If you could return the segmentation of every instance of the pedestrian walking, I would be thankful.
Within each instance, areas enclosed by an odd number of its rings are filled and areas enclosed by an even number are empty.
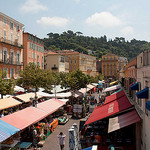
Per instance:
[[[56,136],[59,138],[60,149],[63,150],[64,150],[65,141],[64,140],[66,136],[67,135],[63,134],[63,132],[60,132],[60,134]]]

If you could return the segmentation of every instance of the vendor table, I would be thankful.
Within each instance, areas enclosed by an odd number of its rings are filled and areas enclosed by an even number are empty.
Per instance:
[[[20,149],[26,149],[31,148],[29,147],[33,144],[30,142],[21,142],[20,145]]]

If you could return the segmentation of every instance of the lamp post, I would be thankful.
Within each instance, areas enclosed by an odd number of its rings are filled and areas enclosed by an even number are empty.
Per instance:
[[[56,72],[58,69],[58,67],[54,64],[53,68],[52,66],[51,68],[53,72]],[[55,100],[56,98],[56,79],[55,82],[55,86],[54,84],[55,92]]]

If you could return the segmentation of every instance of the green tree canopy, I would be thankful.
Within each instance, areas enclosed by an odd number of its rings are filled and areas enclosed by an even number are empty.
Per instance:
[[[13,94],[15,85],[15,83],[14,79],[5,79],[6,75],[6,72],[3,72],[1,69],[0,72],[0,88],[1,86],[0,90],[1,98],[3,98],[3,95],[9,94]]]

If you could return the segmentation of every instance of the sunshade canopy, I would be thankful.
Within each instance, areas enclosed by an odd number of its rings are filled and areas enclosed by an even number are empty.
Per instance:
[[[149,88],[148,87],[136,93],[136,95],[140,100],[140,98],[144,98],[148,99],[149,93]]]
[[[17,100],[16,100],[13,98],[3,98],[5,99],[0,99],[0,110],[1,110],[9,108],[16,106],[20,104],[23,104]]]
[[[21,130],[7,123],[0,119],[0,142],[1,142],[13,135],[19,131]]]
[[[96,86],[93,86],[95,85],[89,84],[88,83],[87,88],[92,89]]]
[[[130,90],[139,90],[139,83],[138,82],[130,86]]]
[[[125,94],[123,90],[122,90],[118,92],[106,97],[105,99],[105,103],[103,104],[106,104],[115,100],[121,97],[125,96]]]
[[[26,108],[11,114],[3,117],[0,119],[15,127],[20,129],[20,130],[24,129],[29,126],[41,120],[47,116],[48,114],[45,112],[34,107],[30,107]]]
[[[61,85],[57,85],[55,86],[54,84],[54,88],[50,91],[53,93],[55,93],[56,90],[56,93],[62,92],[70,89],[70,88],[61,87]]]
[[[115,85],[107,88],[102,92],[107,92],[119,89],[122,87],[118,84],[119,85]]]
[[[119,98],[116,100],[105,105],[96,107],[88,119],[85,124],[86,125],[91,123],[102,119],[117,113],[128,108],[132,106],[127,97],[126,96],[125,94],[124,96]]]
[[[31,92],[32,93],[27,93],[20,95],[15,96],[14,99],[16,97],[24,102],[30,102],[30,98],[34,98],[35,97],[35,93]],[[39,99],[41,96],[38,96]]]
[[[118,80],[112,82],[108,85],[112,85],[118,83]]]
[[[147,101],[146,103],[146,107],[150,112],[150,101]]]
[[[112,132],[119,129],[135,123],[141,120],[136,111],[137,110],[133,110],[129,112],[126,112],[126,113],[113,118],[110,118],[109,120],[109,124],[108,133]]]
[[[25,89],[21,87],[16,85],[14,89],[15,92],[25,92]]]
[[[61,106],[65,105],[66,102],[58,100],[59,99],[51,99],[49,100],[48,100],[44,102],[38,104],[37,107],[39,109],[44,111],[49,114],[51,114],[61,107]]]
[[[21,130],[15,127],[0,119],[0,130],[6,133],[11,136],[12,135]]]
[[[84,94],[92,89],[89,88],[82,88],[78,91]]]
[[[71,96],[71,92],[67,92],[65,93],[56,93],[56,97],[59,98],[70,97]],[[37,95],[43,97],[49,97],[54,98],[55,96],[55,94],[50,94],[43,92],[37,92]]]
[[[112,95],[121,91],[123,89],[120,89],[115,92],[110,95]]]

